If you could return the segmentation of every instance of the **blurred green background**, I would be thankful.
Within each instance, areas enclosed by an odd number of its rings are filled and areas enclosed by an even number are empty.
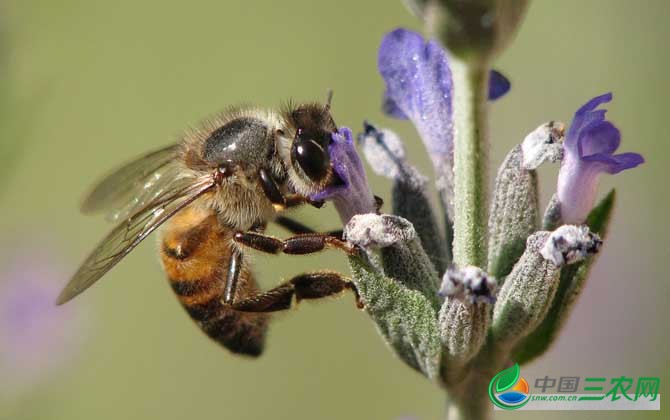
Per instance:
[[[252,103],[274,108],[286,99],[323,100],[329,87],[335,90],[333,109],[338,124],[360,129],[363,118],[396,128],[405,140],[413,160],[428,173],[430,166],[410,123],[387,120],[379,113],[382,82],[376,71],[376,50],[384,33],[398,26],[421,28],[398,1],[205,1],[175,2],[122,0],[114,2],[13,0],[0,3],[1,51],[2,153],[21,151],[4,159],[0,189],[0,248],[5,257],[13,252],[15,243],[39,243],[57,257],[63,274],[49,280],[60,286],[109,227],[103,220],[81,216],[77,210],[80,198],[98,177],[125,160],[174,140],[182,129],[231,104]],[[0,396],[0,419],[262,419],[393,419],[406,414],[429,420],[443,416],[443,392],[401,363],[388,351],[365,313],[355,309],[351,295],[318,304],[305,304],[276,320],[270,332],[266,353],[258,361],[234,357],[203,336],[180,308],[162,274],[155,251],[155,240],[148,240],[87,293],[72,303],[84,320],[83,343],[63,367],[24,391]],[[670,5],[667,1],[563,1],[535,0],[515,42],[495,64],[513,82],[512,92],[492,106],[492,173],[507,151],[540,123],[553,119],[569,121],[575,109],[593,96],[610,90],[616,94],[609,115],[623,132],[622,150],[643,153],[648,163],[637,169],[602,180],[601,193],[616,185],[620,199],[607,244],[578,305],[559,341],[547,355],[522,369],[522,376],[661,376],[661,394],[667,389],[670,367],[668,328],[670,285],[664,262],[668,261],[668,165],[661,158],[670,151],[667,136],[670,57],[668,53]],[[346,260],[335,252],[315,257],[254,258],[264,288],[276,284],[282,277],[315,267],[346,271]],[[321,211],[306,208],[298,213],[304,221],[324,229],[337,227],[338,219],[331,207]],[[571,412],[571,418],[663,418],[663,412]],[[496,418],[565,418],[566,412],[496,412]],[[541,170],[544,203],[554,191],[557,167]],[[389,184],[372,175],[373,191],[388,198]],[[38,349],[49,358],[51,346]]]

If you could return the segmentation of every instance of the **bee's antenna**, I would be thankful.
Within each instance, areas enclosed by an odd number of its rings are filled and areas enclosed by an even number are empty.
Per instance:
[[[328,89],[327,94],[326,104],[324,110],[326,113],[330,111],[333,95],[333,91],[332,89]]]

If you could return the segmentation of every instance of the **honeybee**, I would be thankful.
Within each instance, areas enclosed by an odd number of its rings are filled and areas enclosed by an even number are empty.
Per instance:
[[[243,252],[249,248],[272,254],[307,254],[334,247],[350,254],[356,251],[334,234],[316,233],[298,222],[280,215],[286,209],[304,204],[320,207],[321,203],[312,201],[307,197],[326,186],[341,182],[329,159],[328,146],[337,128],[331,115],[329,99],[327,104],[310,103],[287,107],[281,114],[248,106],[231,109],[187,132],[179,142],[143,156],[121,167],[102,180],[84,200],[81,210],[86,214],[108,211],[108,218],[118,223],[85,260],[58,297],[57,304],[63,304],[81,293],[98,280],[158,227],[164,224],[159,241],[161,261],[173,290],[189,315],[207,335],[233,352],[254,356],[261,355],[270,313],[290,308],[293,300],[316,299],[355,289],[352,283],[336,272],[322,271],[301,274],[268,291],[260,291]],[[279,223],[298,235],[282,240],[263,233],[270,222]]]

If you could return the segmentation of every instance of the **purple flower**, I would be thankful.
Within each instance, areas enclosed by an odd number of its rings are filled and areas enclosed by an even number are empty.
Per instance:
[[[599,105],[609,102],[612,98],[612,93],[607,93],[590,100],[576,112],[564,143],[564,157],[559,174],[557,195],[560,203],[562,222],[569,224],[579,224],[583,223],[594,204],[596,198],[598,181],[600,174],[605,173],[614,174],[637,166],[644,162],[643,156],[635,153],[614,154],[620,143],[620,132],[613,124],[605,119],[606,109],[596,109]]]
[[[344,226],[356,214],[376,213],[375,199],[370,191],[365,171],[354,145],[352,133],[349,128],[343,127],[331,136],[333,141],[329,146],[329,155],[335,171],[344,184],[329,186],[310,197],[313,200],[319,201],[324,200],[332,200]]]
[[[427,41],[418,33],[401,28],[390,32],[383,38],[378,54],[378,69],[386,84],[382,108],[387,115],[401,119],[410,119],[418,132],[431,159],[436,175],[436,183],[448,214],[453,215],[453,190],[454,186],[453,163],[454,134],[453,119],[453,95],[454,87],[447,53],[437,41]],[[489,80],[489,99],[494,100],[504,95],[510,88],[510,82],[499,72],[492,71]]]
[[[380,47],[378,57],[378,68],[386,83],[383,108],[388,115],[398,118],[407,118],[411,119],[420,135],[437,168],[445,158],[453,153],[453,126],[452,121],[453,107],[452,103],[453,91],[452,77],[445,51],[434,41],[426,42],[420,34],[404,29],[396,29],[385,36]]]
[[[81,309],[80,305],[57,307],[54,302],[65,277],[52,254],[41,245],[23,246],[17,251],[13,246],[11,251],[6,243],[0,250],[7,259],[3,259],[0,269],[0,375],[0,394],[20,394],[46,380],[73,358],[82,342],[83,319],[76,313]]]
[[[386,114],[396,118],[405,119],[409,118],[414,124],[426,147],[438,173],[446,162],[450,169],[453,152],[453,125],[452,121],[453,109],[452,101],[454,88],[447,54],[437,41],[425,41],[421,34],[401,28],[388,33],[383,39],[378,54],[378,68],[386,84],[386,89],[383,102],[383,109]],[[492,71],[489,81],[489,99],[494,100],[504,95],[510,88],[510,82],[499,72]]]

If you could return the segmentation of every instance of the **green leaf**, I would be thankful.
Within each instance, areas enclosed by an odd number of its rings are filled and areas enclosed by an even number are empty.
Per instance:
[[[596,260],[597,254],[579,263],[562,267],[561,276],[558,290],[551,308],[542,323],[513,350],[513,359],[523,365],[545,353],[558,335],[562,327],[569,316],[573,307],[582,291],[591,268]],[[590,229],[604,239],[607,233],[608,228],[616,198],[615,190],[611,190],[609,194],[590,212],[586,222]]]
[[[518,382],[520,375],[520,368],[518,363],[513,366],[509,368],[502,371],[495,376],[492,381],[495,385],[496,392],[503,392],[511,388]]]
[[[350,257],[349,262],[353,276],[353,281],[366,311],[374,321],[379,331],[391,349],[407,364],[431,379],[436,379],[439,373],[441,354],[441,345],[439,337],[436,312],[431,304],[421,292],[409,289],[398,282],[382,274],[378,261],[374,258],[367,261],[361,257]]]
[[[590,213],[587,218],[586,223],[592,231],[598,234],[602,239],[606,236],[612,211],[616,200],[616,193],[613,188]]]

